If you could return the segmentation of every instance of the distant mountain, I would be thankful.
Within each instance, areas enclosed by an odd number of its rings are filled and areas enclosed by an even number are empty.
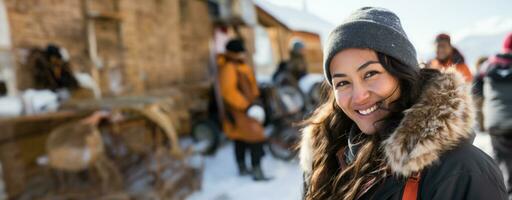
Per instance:
[[[503,32],[493,34],[483,35],[469,35],[454,44],[464,55],[469,66],[474,72],[474,66],[478,58],[482,56],[490,56],[500,52],[502,48],[502,44],[505,38],[509,31]],[[512,28],[511,27],[510,32],[512,32]]]

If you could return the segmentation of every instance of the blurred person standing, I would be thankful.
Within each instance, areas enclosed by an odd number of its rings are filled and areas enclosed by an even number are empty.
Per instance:
[[[496,160],[500,163],[504,163],[509,176],[507,182],[509,195],[512,194],[512,177],[510,176],[512,172],[512,85],[512,32],[506,38],[504,42],[502,52],[489,58],[488,64],[481,69],[475,79],[474,94],[479,96],[485,100],[485,121],[491,138]]]
[[[231,39],[226,46],[226,53],[219,58],[219,79],[221,92],[226,110],[226,119],[223,120],[223,128],[228,138],[234,141],[234,150],[240,176],[252,174],[254,181],[266,180],[261,167],[261,161],[264,154],[263,145],[266,139],[264,133],[264,129],[261,123],[249,115],[250,110],[254,107],[259,95],[259,91],[253,69],[246,63],[246,50],[243,40],[239,39]],[[245,155],[249,150],[251,157],[252,170],[247,169],[245,161]]]
[[[298,82],[303,76],[307,74],[307,64],[304,53],[305,49],[305,47],[304,43],[300,40],[296,40],[292,42],[292,47],[290,53],[290,60],[288,61],[288,65],[291,72]]]
[[[462,74],[467,82],[472,82],[472,75],[468,67],[465,63],[464,57],[463,56],[458,49],[454,47],[451,43],[451,39],[449,35],[442,33],[437,36],[435,40],[436,50],[436,58],[432,60],[428,63],[428,67],[435,69],[443,70],[453,66],[456,70]]]
[[[297,86],[300,79],[307,74],[307,64],[304,53],[305,49],[304,43],[300,40],[297,39],[292,42],[289,56],[290,56],[289,60],[281,62],[273,76],[273,81],[280,85],[290,85]]]
[[[485,130],[484,122],[483,105],[484,99],[482,98],[483,96],[479,90],[480,93],[474,95],[474,99],[476,107],[476,119],[478,123],[478,127],[481,132],[484,132]],[[488,57],[483,56],[478,59],[475,65],[476,72],[479,72],[484,64],[486,64]],[[477,77],[474,79],[476,80],[479,78]],[[476,92],[478,92],[477,91],[473,91]]]

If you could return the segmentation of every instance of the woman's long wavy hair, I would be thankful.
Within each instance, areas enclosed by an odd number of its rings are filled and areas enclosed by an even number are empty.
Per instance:
[[[340,150],[347,146],[348,131],[353,127],[357,129],[357,125],[341,110],[336,103],[332,88],[325,88],[325,97],[326,101],[317,108],[310,118],[305,121],[305,125],[312,126],[314,141],[313,164],[311,174],[306,179],[307,184],[305,199],[310,200],[338,199],[349,200],[354,200],[370,182],[378,182],[388,175],[388,167],[380,144],[385,139],[396,129],[403,117],[403,111],[413,105],[418,99],[425,81],[438,73],[431,70],[422,70],[417,66],[408,66],[389,56],[377,52],[378,59],[385,70],[398,80],[400,95],[398,99],[392,103],[389,109],[390,113],[387,117],[378,122],[379,127],[377,133],[371,135],[359,134],[356,142],[360,144],[360,148],[354,160],[348,165],[341,169],[338,154]]]

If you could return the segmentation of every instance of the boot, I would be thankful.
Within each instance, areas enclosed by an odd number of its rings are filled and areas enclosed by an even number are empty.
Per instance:
[[[266,181],[271,179],[267,177],[265,177],[265,175],[263,173],[261,166],[255,166],[257,167],[253,167],[252,173],[253,177],[253,180],[258,181]]]
[[[245,176],[251,174],[251,173],[247,168],[245,164],[238,164],[239,171],[239,175],[241,176]]]

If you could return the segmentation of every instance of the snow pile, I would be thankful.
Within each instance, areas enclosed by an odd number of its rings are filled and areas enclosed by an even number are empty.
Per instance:
[[[23,106],[22,102],[19,97],[14,97],[8,96],[6,97],[0,97],[0,117],[10,117],[17,116],[21,115],[23,110]]]
[[[49,90],[37,90],[29,89],[24,92],[22,96],[26,114],[33,114],[49,112],[55,112],[58,108],[59,104],[58,99],[58,94],[55,93]]]
[[[223,147],[212,157],[205,158],[205,168],[201,191],[190,196],[187,200],[237,200],[241,199],[248,200],[266,200],[301,199],[302,195],[302,176],[297,161],[287,162],[274,159],[268,152],[263,159],[263,169],[267,176],[273,177],[273,180],[266,182],[254,182],[251,177],[239,177],[234,157],[233,147],[231,143]],[[246,158],[249,162],[249,157]]]
[[[19,116],[23,114],[27,114],[27,115],[40,113],[53,112],[57,111],[59,104],[59,94],[53,92],[49,90],[38,90],[30,89],[23,92],[20,96],[16,96],[0,97],[0,116],[5,117],[10,117]]]

